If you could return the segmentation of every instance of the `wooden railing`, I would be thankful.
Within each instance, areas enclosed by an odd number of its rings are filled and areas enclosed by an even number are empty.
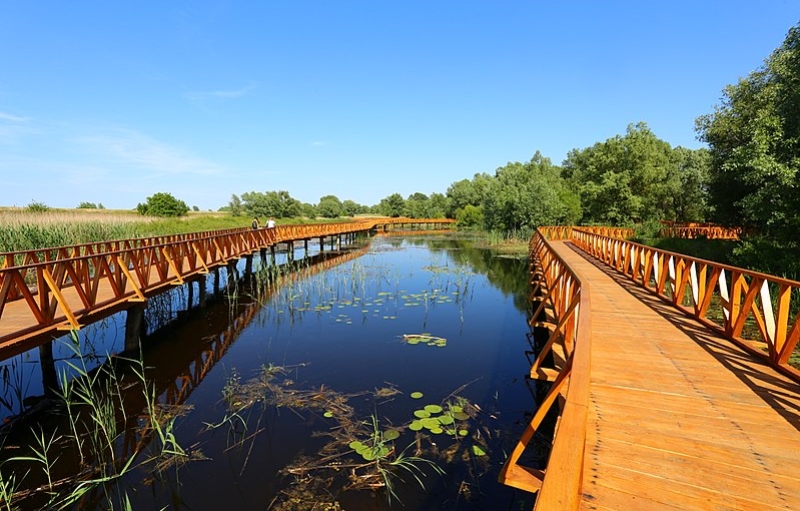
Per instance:
[[[572,241],[575,245],[614,268],[634,282],[697,319],[708,327],[760,357],[765,358],[783,373],[798,379],[800,372],[787,364],[800,338],[800,282],[661,250],[620,239],[599,235],[580,229],[574,229]]]
[[[499,478],[502,483],[531,492],[538,491],[535,510],[577,511],[580,504],[588,406],[591,350],[591,315],[590,292],[587,282],[564,262],[552,249],[546,237],[555,234],[559,236],[564,232],[561,228],[539,228],[531,241],[530,248],[533,290],[531,296],[535,303],[539,303],[532,317],[531,326],[547,328],[550,332],[546,343],[532,365],[530,372],[531,378],[553,382],[551,387],[505,463]],[[550,409],[560,401],[559,397],[564,398],[561,413],[546,470],[520,465],[520,458]],[[542,362],[551,354],[557,366],[556,370],[543,367]]]
[[[686,223],[662,222],[662,226],[658,232],[659,237],[670,238],[678,238],[695,239],[699,238],[714,239],[738,240],[742,232],[742,228],[726,227],[709,223]]]
[[[270,229],[253,229],[245,228],[104,242],[0,254],[0,322],[4,322],[4,313],[10,303],[25,300],[28,317],[15,318],[15,322],[25,326],[10,332],[0,328],[0,345],[12,338],[51,328],[79,328],[82,323],[78,318],[131,301],[141,301],[167,286],[184,283],[186,279],[279,243],[368,231],[389,224],[453,224],[454,220],[446,219],[371,218],[352,222],[293,225],[283,225]]]
[[[585,450],[587,409],[591,371],[591,312],[588,283],[555,254],[546,239],[569,240],[575,245],[715,331],[771,364],[778,370],[800,382],[800,371],[787,364],[800,339],[800,282],[777,277],[653,248],[625,240],[633,230],[599,227],[540,227],[531,242],[533,300],[540,303],[534,312],[531,327],[546,327],[551,335],[529,370],[531,378],[553,382],[550,390],[503,467],[499,481],[508,485],[538,494],[534,509],[551,511],[578,510],[580,505]],[[546,469],[522,466],[519,460],[546,415],[557,401],[562,407]],[[558,371],[542,367],[542,361],[548,353],[553,355]],[[706,233],[714,226],[686,226]]]

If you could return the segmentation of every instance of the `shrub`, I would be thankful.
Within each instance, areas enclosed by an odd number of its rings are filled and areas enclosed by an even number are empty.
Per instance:
[[[142,215],[164,217],[177,217],[186,215],[189,209],[185,202],[176,198],[168,193],[160,192],[148,197],[146,203],[141,203],[137,205],[137,211]]]
[[[26,208],[27,212],[37,213],[48,212],[51,208],[43,202],[36,201],[32,201]]]

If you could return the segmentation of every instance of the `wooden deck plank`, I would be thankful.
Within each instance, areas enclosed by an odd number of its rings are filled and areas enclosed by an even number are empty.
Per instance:
[[[555,248],[569,264],[589,280],[592,292],[593,351],[582,509],[605,510],[667,509],[752,510],[800,509],[800,397],[798,385],[757,361],[692,319],[616,275],[614,271],[588,259],[565,243],[555,243]]]

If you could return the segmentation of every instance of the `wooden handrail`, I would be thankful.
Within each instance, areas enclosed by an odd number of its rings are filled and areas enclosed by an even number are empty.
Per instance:
[[[800,371],[788,365],[788,361],[800,338],[800,282],[658,249],[621,239],[603,236],[580,229],[573,229],[573,243],[592,256],[606,263],[631,280],[755,355],[764,359],[786,375],[800,382]]]
[[[561,236],[566,231],[562,228],[539,228],[530,242],[533,279],[538,280],[537,285],[542,292],[539,299],[547,303],[557,323],[551,330],[550,339],[531,367],[531,378],[552,380],[552,385],[503,467],[499,479],[502,483],[524,490],[538,493],[534,510],[561,511],[573,511],[579,509],[582,484],[589,397],[589,382],[591,370],[591,312],[590,291],[587,281],[577,272],[569,267],[553,250],[546,237],[554,235]],[[549,462],[544,470],[519,465],[519,459],[552,406],[559,401],[558,397],[563,397],[561,416],[555,433]],[[543,358],[552,351],[555,338],[566,356],[554,379],[549,371],[538,371]],[[538,320],[535,314],[532,322]]]

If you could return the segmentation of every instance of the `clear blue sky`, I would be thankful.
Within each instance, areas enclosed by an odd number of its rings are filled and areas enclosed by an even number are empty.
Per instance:
[[[54,207],[75,207],[84,200],[127,210],[156,192],[168,192],[192,206],[217,210],[235,192],[285,190],[303,202],[315,203],[326,193],[371,206],[392,193],[445,192],[449,184],[481,172],[491,173],[511,161],[528,161],[537,149],[558,164],[572,148],[583,148],[625,132],[627,124],[642,121],[670,145],[697,148],[694,119],[714,110],[723,88],[758,68],[800,18],[800,2],[795,0],[733,1],[420,1],[412,0],[332,1],[57,1],[3,0],[0,9],[0,205],[24,206],[36,200]]]

